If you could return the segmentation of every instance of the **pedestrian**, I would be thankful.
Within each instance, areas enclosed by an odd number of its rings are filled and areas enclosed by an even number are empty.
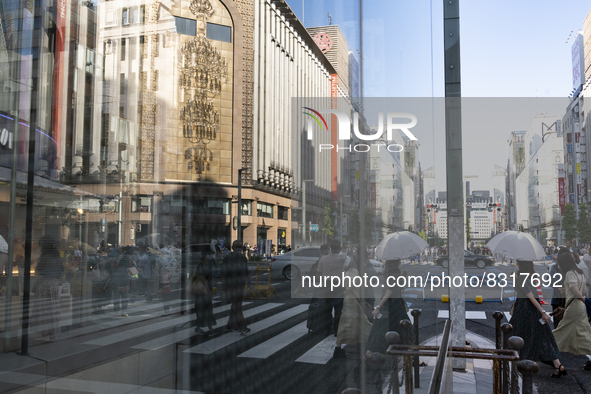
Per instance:
[[[319,264],[321,259],[326,256],[330,253],[330,247],[327,243],[320,246],[320,256],[316,262],[312,265],[308,273],[311,278],[316,278],[320,276],[318,270]],[[311,303],[313,303],[316,299],[324,296],[325,288],[319,287],[314,289],[314,294]],[[298,290],[296,290],[297,295]]]
[[[242,242],[236,239],[232,245],[233,252],[224,258],[222,266],[222,283],[224,291],[230,300],[231,304],[231,308],[228,322],[225,329],[227,332],[232,331],[239,332],[244,335],[251,331],[247,326],[242,311],[242,304],[245,284],[249,281],[249,276],[248,263],[242,252]]]
[[[382,313],[382,308],[386,312],[388,321],[387,330],[402,333],[403,331],[400,323],[402,320],[409,319],[407,314],[408,308],[403,296],[402,288],[396,286],[396,278],[400,276],[407,276],[406,271],[402,272],[400,271],[401,260],[386,260],[385,269],[385,278],[391,277],[395,280],[386,280],[387,289],[382,298],[372,313],[375,318],[383,318]],[[367,347],[370,352],[385,352],[388,346],[384,338],[386,332],[374,332],[373,329]],[[409,343],[414,343],[414,333],[412,327],[409,330]],[[374,320],[374,326],[376,330],[380,327],[386,328],[385,325],[377,325]]]
[[[114,257],[111,261],[111,279],[113,297],[114,311],[117,312],[121,311],[121,317],[127,317],[126,309],[127,309],[129,298],[130,280],[130,276],[127,269],[130,267],[131,261],[129,254],[124,248],[120,248]]]
[[[213,326],[217,323],[213,313],[213,305],[212,303],[213,295],[212,291],[213,287],[213,265],[216,252],[212,245],[211,249],[207,249],[203,251],[201,260],[197,264],[190,281],[191,292],[194,294],[195,303],[196,323],[195,333],[199,335],[209,335],[213,330]],[[208,327],[208,331],[204,332],[202,327]]]
[[[367,341],[372,325],[365,314],[364,309],[363,301],[361,297],[361,289],[352,283],[354,278],[359,276],[358,259],[351,259],[344,274],[345,293],[340,321],[338,327],[336,346],[332,357],[341,358],[345,358],[348,356],[342,346],[347,345],[357,346]]]
[[[513,328],[512,335],[521,337],[524,342],[524,346],[520,351],[520,358],[535,361],[539,361],[552,364],[556,370],[551,376],[557,378],[567,374],[566,370],[561,364],[559,360],[559,350],[549,325],[551,318],[544,310],[537,297],[537,290],[528,279],[524,281],[520,281],[516,287],[517,294],[517,298],[512,308],[512,316],[510,322]],[[530,278],[535,272],[533,262],[531,261],[518,260],[517,265],[518,269],[517,276],[521,278],[526,277]]]
[[[344,266],[348,258],[346,255],[340,253],[341,249],[341,243],[337,240],[333,240],[330,244],[331,252],[327,255],[320,258],[317,273],[322,276],[336,276],[341,277],[344,270]],[[344,288],[342,287],[335,287],[331,289],[325,289],[325,301],[330,308],[334,310],[333,326],[332,329],[335,336],[337,335],[339,323],[343,306]]]
[[[138,263],[139,275],[138,283],[139,291],[139,295],[145,295],[148,302],[152,300],[151,288],[150,290],[149,282],[151,278],[151,262],[150,255],[145,245],[140,245],[140,255]]]
[[[41,253],[38,259],[35,271],[37,276],[41,277],[37,281],[33,287],[33,305],[31,313],[31,320],[32,326],[38,326],[43,327],[40,332],[41,335],[48,336],[50,341],[54,341],[59,333],[61,333],[61,326],[59,284],[59,279],[63,272],[62,259],[58,249],[59,241],[46,234],[39,239],[38,243],[41,249]]]
[[[582,270],[576,264],[574,257],[569,253],[564,253],[558,257],[558,263],[562,272],[565,273],[564,286],[566,297],[566,306],[563,312],[563,317],[558,326],[553,332],[558,347],[561,352],[569,352],[575,355],[591,355],[591,326],[588,321],[585,303],[585,298],[587,294],[587,288]]]

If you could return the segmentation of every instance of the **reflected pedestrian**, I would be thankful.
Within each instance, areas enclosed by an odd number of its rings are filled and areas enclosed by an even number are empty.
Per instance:
[[[349,256],[340,253],[341,249],[341,244],[337,239],[330,242],[330,254],[321,258],[319,262],[317,271],[320,276],[336,276],[340,277],[343,273],[345,264]],[[339,323],[343,306],[344,288],[342,287],[333,287],[335,288],[325,290],[326,303],[334,310],[333,331],[335,336],[337,335]]]
[[[225,329],[227,332],[232,331],[239,332],[243,335],[247,334],[251,330],[247,327],[242,310],[242,305],[245,285],[249,279],[248,263],[245,257],[242,253],[242,242],[236,239],[232,245],[233,252],[224,258],[222,265],[222,282],[224,290],[231,302],[231,308],[228,322]]]
[[[350,279],[345,281],[345,296],[343,302],[342,313],[338,327],[336,347],[332,356],[338,358],[346,358],[347,354],[342,347],[344,345],[358,345],[366,342],[370,332],[372,325],[365,314],[364,310],[363,301],[361,297],[361,289],[353,285],[353,278],[359,276],[359,269],[357,259],[351,259],[344,274]]]
[[[55,340],[57,335],[61,332],[60,309],[59,279],[63,271],[62,259],[58,249],[59,241],[47,235],[39,239],[39,243],[41,251],[35,271],[35,276],[40,276],[34,286],[33,291],[32,325],[38,325],[47,327],[41,331],[41,335],[48,336],[50,341]]]
[[[204,250],[201,260],[197,264],[191,280],[191,291],[193,292],[195,300],[196,325],[195,332],[199,335],[209,335],[213,330],[213,326],[217,324],[213,312],[213,306],[212,301],[213,295],[212,291],[213,287],[213,265],[216,252],[212,245],[210,249]],[[203,331],[202,327],[208,327],[208,332]]]

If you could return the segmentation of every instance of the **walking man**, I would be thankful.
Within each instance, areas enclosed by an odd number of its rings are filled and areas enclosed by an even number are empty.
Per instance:
[[[226,328],[227,332],[232,331],[239,332],[244,335],[251,331],[246,325],[242,310],[242,305],[245,285],[249,279],[249,272],[246,258],[242,253],[242,249],[243,245],[241,241],[237,240],[232,243],[233,252],[229,254],[223,259],[222,270],[222,284],[225,292],[228,296],[231,302],[231,308],[228,322]]]
[[[341,243],[334,239],[330,244],[331,253],[321,258],[318,264],[318,274],[322,276],[336,276],[341,277],[344,270],[345,264],[348,258],[345,254],[341,254]],[[337,335],[339,323],[343,306],[344,288],[340,287],[341,288],[334,288],[334,290],[326,289],[326,302],[334,310],[333,331],[335,336]]]

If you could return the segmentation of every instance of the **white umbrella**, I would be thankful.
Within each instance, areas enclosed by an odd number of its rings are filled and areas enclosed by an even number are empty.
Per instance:
[[[496,236],[485,245],[490,249],[491,252],[500,254],[512,259],[527,260],[533,261],[538,260],[543,260],[546,256],[545,250],[539,242],[533,237],[527,233],[515,231],[506,231]]]
[[[0,253],[8,253],[8,245],[4,238],[0,235]]]
[[[419,236],[409,231],[401,231],[387,235],[378,245],[376,249],[376,257],[381,260],[397,260],[421,253],[428,247],[427,242]]]

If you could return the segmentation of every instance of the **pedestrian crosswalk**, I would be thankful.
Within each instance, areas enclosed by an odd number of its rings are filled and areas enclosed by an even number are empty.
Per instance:
[[[203,343],[185,351],[185,353],[210,354],[222,349],[245,338],[245,337],[235,332],[231,332]],[[302,313],[307,310],[308,306],[306,305],[299,305],[282,312],[275,314],[270,317],[253,324],[249,326],[250,330],[249,336],[258,333],[283,321]]]

